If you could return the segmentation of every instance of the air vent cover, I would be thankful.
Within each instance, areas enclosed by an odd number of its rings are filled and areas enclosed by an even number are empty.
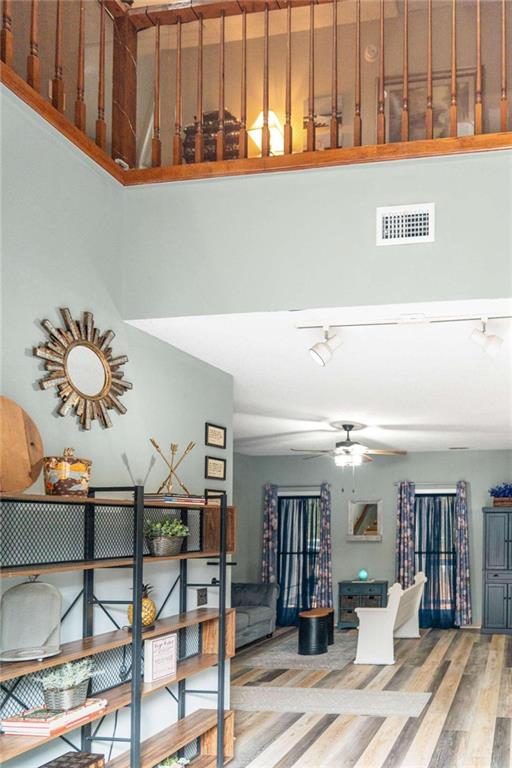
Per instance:
[[[376,246],[433,242],[435,238],[435,203],[430,203],[401,206],[378,207],[376,221]]]

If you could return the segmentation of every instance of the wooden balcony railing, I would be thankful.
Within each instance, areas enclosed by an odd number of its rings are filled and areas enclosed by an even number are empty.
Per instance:
[[[117,0],[3,0],[0,40],[3,82],[124,184],[228,175],[512,147],[509,83],[512,78],[512,0],[239,0],[235,1],[183,0],[159,4],[158,0],[128,3]]]

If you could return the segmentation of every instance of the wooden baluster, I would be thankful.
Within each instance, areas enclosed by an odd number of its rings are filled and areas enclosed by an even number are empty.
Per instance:
[[[308,105],[307,134],[307,151],[315,151],[315,126],[314,103],[314,0],[310,1],[310,18],[309,41],[309,82]]]
[[[181,132],[182,110],[182,97],[181,93],[182,81],[181,65],[182,47],[182,42],[181,17],[178,17],[176,26],[177,30],[176,53],[176,82],[175,105],[175,121],[173,145],[173,164],[178,165],[182,164],[182,139]]]
[[[52,81],[52,105],[62,113],[64,109],[64,87],[62,61],[62,0],[56,0],[56,26],[55,49],[55,68],[54,77]]]
[[[409,69],[408,34],[408,0],[404,0],[403,17],[403,86],[402,103],[401,126],[401,139],[404,143],[409,140],[409,95],[408,91]]]
[[[160,21],[158,21],[155,27],[155,40],[154,63],[154,105],[153,128],[151,159],[152,167],[160,167],[161,163],[161,149],[160,126]]]
[[[30,51],[27,60],[27,83],[38,92],[40,91],[40,67],[38,37],[38,26],[39,0],[31,0],[31,12],[30,35]]]
[[[338,147],[338,80],[338,37],[337,14],[337,0],[333,0],[332,17],[332,62],[331,85],[331,109],[330,132],[330,147],[334,149]]]
[[[216,137],[216,160],[224,160],[225,144],[225,11],[221,9],[220,20],[219,76],[219,128]]]
[[[450,89],[451,93],[450,106],[450,137],[457,137],[457,57],[456,34],[456,0],[452,0],[451,33],[451,84]]]
[[[2,28],[0,34],[0,57],[3,62],[12,68],[13,52],[12,17],[12,0],[3,0],[2,11]]]
[[[356,0],[356,24],[355,31],[356,35],[355,48],[355,98],[354,121],[354,135],[353,142],[354,146],[360,146],[362,139],[361,101],[361,50],[360,52],[361,40],[360,22],[361,14],[361,0]]]
[[[100,28],[99,51],[99,69],[98,92],[98,102],[96,126],[96,143],[102,150],[106,151],[106,133],[105,110],[105,13],[104,0],[100,0]]]
[[[197,91],[196,114],[195,139],[195,162],[202,162],[204,159],[204,146],[203,123],[203,16],[199,13],[198,26],[197,61]]]
[[[481,52],[481,5],[480,0],[476,0],[476,59],[477,57],[476,72],[475,99],[475,134],[481,134],[483,131],[483,116],[482,93],[482,75]]]
[[[264,15],[264,61],[263,84],[263,113],[262,136],[262,140],[261,157],[268,157],[270,153],[270,140],[269,117],[269,13],[268,4],[265,4]]]
[[[428,20],[427,43],[427,91],[426,114],[425,118],[426,124],[426,139],[433,139],[433,80],[432,57],[432,0],[428,0]]]
[[[506,0],[502,0],[501,11],[501,85],[500,90],[501,94],[500,99],[500,131],[508,131],[508,109],[507,82],[507,58],[506,53],[507,49],[506,12]]]
[[[287,42],[286,65],[286,82],[285,105],[284,145],[284,154],[291,154],[293,147],[293,138],[291,120],[291,57],[292,53],[291,38],[291,13],[292,7],[291,0],[288,0],[287,7]]]
[[[385,143],[385,103],[384,80],[384,0],[380,0],[380,40],[379,63],[379,75],[378,98],[377,131],[377,143],[381,144]]]
[[[78,59],[77,78],[77,88],[75,104],[75,123],[76,127],[85,132],[86,126],[85,82],[85,0],[80,0],[79,11]]]
[[[247,158],[248,139],[247,130],[247,27],[246,8],[242,7],[242,51],[241,74],[241,111],[239,141],[239,158]]]

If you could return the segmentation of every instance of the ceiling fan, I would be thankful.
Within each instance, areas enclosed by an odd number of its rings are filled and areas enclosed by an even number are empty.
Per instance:
[[[364,462],[370,462],[374,460],[371,456],[397,456],[406,455],[407,451],[379,449],[372,449],[362,444],[351,439],[351,431],[363,428],[363,425],[352,423],[343,423],[341,426],[346,433],[346,437],[344,441],[337,442],[334,449],[317,450],[297,449],[291,448],[292,451],[311,454],[303,458],[308,459],[319,458],[323,456],[333,456],[336,465],[342,467],[355,467],[360,465]]]

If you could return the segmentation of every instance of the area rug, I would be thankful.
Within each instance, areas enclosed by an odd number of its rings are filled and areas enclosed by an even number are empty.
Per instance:
[[[428,702],[431,695],[430,693],[407,693],[409,692],[339,689],[301,688],[262,686],[253,687],[245,686],[236,687],[231,688],[231,709],[250,711],[269,711],[370,716],[375,717],[418,717]]]
[[[335,644],[328,647],[328,653],[311,656],[302,656],[297,653],[298,639],[296,631],[285,636],[281,641],[264,646],[261,651],[255,651],[243,659],[243,665],[249,667],[260,667],[276,669],[317,669],[340,670],[355,659],[357,635],[350,635],[340,632],[335,632]]]

